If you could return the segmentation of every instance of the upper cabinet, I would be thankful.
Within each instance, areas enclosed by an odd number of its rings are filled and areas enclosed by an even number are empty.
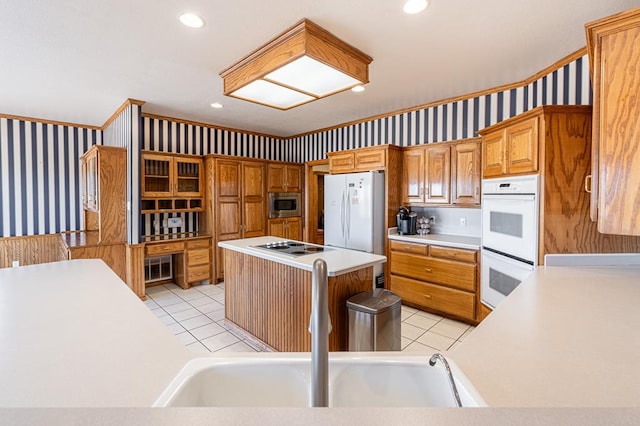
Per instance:
[[[481,164],[481,144],[480,140],[453,144],[451,148],[451,170],[452,174],[451,191],[452,204],[463,204],[476,205],[480,204]]]
[[[116,243],[126,241],[126,149],[99,145],[91,147],[81,158],[82,182],[83,187],[84,229],[88,231],[99,231],[98,243]]]
[[[379,170],[385,170],[387,163],[387,150],[386,146],[378,146],[374,147],[370,147],[344,151],[340,151],[327,153],[329,160],[329,168],[331,174],[349,173]]]
[[[451,178],[450,169],[451,155],[449,146],[441,146],[435,144],[425,148],[425,189],[424,197],[425,203],[440,204],[446,204],[450,203],[450,188]]]
[[[142,157],[142,212],[172,211],[201,211],[203,207],[202,174],[203,161],[201,157],[143,152]]]
[[[267,169],[267,179],[268,185],[267,192],[302,192],[302,166],[296,165],[284,164],[274,163],[276,164],[269,163]]]
[[[640,88],[640,7],[587,24],[586,31],[593,90],[593,120],[592,175],[587,178],[586,186],[591,186],[591,219],[596,221],[599,232],[610,234],[640,235],[640,221],[637,216],[640,209],[640,118],[640,103],[637,98]]]
[[[509,126],[490,126],[491,131],[482,130],[478,132],[483,138],[482,158],[483,170],[483,177],[487,178],[538,172],[538,118],[534,117],[529,119],[523,120]]]
[[[439,205],[445,204],[468,205],[478,205],[480,201],[480,140],[478,138],[452,142],[428,144],[407,148],[403,153],[403,170],[402,191],[404,203],[430,204]]]

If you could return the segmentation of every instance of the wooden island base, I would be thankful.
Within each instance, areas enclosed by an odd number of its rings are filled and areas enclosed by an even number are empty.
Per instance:
[[[225,250],[224,262],[225,274],[225,312],[226,319],[274,349],[284,352],[311,352],[311,336],[308,330],[311,310],[311,296],[312,272],[231,250]],[[372,289],[373,267],[369,267],[328,278],[328,301],[332,327],[332,331],[329,336],[329,351],[346,351],[348,347],[348,317],[346,303],[348,298],[358,293]]]

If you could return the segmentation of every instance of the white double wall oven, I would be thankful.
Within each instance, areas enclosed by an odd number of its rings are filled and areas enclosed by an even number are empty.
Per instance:
[[[513,177],[486,179],[482,181],[482,252],[481,297],[484,303],[494,308],[520,284],[537,266],[539,213],[539,175],[528,175]]]

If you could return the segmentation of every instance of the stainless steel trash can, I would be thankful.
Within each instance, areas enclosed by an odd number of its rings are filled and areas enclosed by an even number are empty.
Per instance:
[[[350,297],[347,301],[349,323],[348,334],[348,351],[399,351],[401,347],[401,298],[388,290],[382,289],[375,289],[371,291],[363,292]]]

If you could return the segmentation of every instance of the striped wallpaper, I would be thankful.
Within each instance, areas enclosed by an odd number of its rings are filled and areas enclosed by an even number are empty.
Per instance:
[[[0,237],[35,235],[56,233],[66,231],[83,229],[80,182],[79,157],[92,146],[101,142],[102,132],[98,130],[54,124],[0,117]]]
[[[542,105],[591,105],[592,97],[587,56],[585,55],[527,85],[486,95],[466,99],[331,130],[293,139],[296,145],[305,147],[291,160],[301,162],[326,158],[326,152],[386,144],[405,146],[475,137],[478,130]]]
[[[586,55],[528,84],[512,89],[466,99],[291,139],[263,136],[164,119],[142,116],[142,105],[131,103],[102,131],[79,127],[0,117],[0,237],[55,233],[82,228],[79,173],[79,158],[91,145],[102,144],[128,148],[127,171],[128,241],[131,245],[139,242],[142,235],[197,230],[197,213],[141,215],[139,203],[140,179],[140,150],[203,155],[213,153],[282,161],[303,162],[325,158],[327,152],[384,144],[406,146],[474,137],[478,130],[541,105],[556,104],[592,104],[592,98]],[[170,230],[162,228],[165,218],[179,216],[183,218],[183,228]],[[155,220],[159,225],[157,230],[152,226]]]

